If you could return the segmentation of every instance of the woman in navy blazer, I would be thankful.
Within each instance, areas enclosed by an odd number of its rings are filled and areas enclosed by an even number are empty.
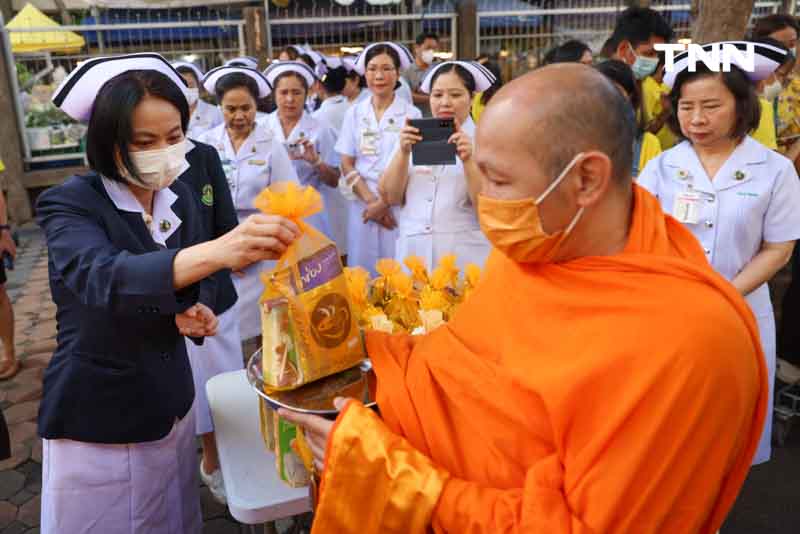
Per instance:
[[[258,214],[223,236],[198,245],[205,235],[191,188],[175,179],[187,169],[184,134],[189,117],[185,83],[163,58],[152,53],[88,60],[66,78],[53,100],[57,106],[78,120],[89,120],[87,151],[92,173],[70,179],[40,195],[36,213],[47,238],[51,292],[57,307],[58,347],[44,377],[44,395],[39,412],[39,431],[44,440],[41,532],[154,533],[185,534],[201,531],[192,405],[195,391],[183,336],[192,336],[196,344],[216,332],[217,291],[213,273],[226,269],[238,270],[254,262],[277,257],[299,233],[291,221]]]

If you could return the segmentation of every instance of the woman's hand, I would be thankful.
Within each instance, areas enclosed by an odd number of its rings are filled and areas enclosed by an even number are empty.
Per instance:
[[[175,316],[175,321],[181,335],[189,337],[210,337],[216,335],[218,326],[218,319],[214,313],[208,307],[201,303],[198,303],[186,310],[186,311]]]
[[[317,165],[320,161],[320,156],[316,149],[314,145],[308,138],[304,138],[298,143],[303,146],[303,151],[300,159],[312,165]]]
[[[397,226],[390,209],[390,205],[380,196],[376,196],[367,206],[362,215],[363,221],[365,223],[371,221],[375,222],[388,229],[393,229]]]
[[[279,216],[260,214],[250,216],[241,224],[216,240],[217,252],[226,263],[226,267],[235,272],[259,261],[278,259],[292,242],[300,236],[300,230],[294,222]]]
[[[284,409],[279,409],[278,413],[280,417],[303,428],[306,440],[310,448],[313,455],[315,469],[320,474],[323,470],[327,445],[334,422],[318,416],[300,413]],[[335,407],[341,412],[345,407],[349,399],[339,397],[334,400]]]
[[[411,126],[408,119],[406,119],[406,123],[400,132],[399,138],[401,150],[406,154],[410,154],[413,146],[415,144],[423,139],[418,128]]]
[[[448,142],[456,145],[457,154],[463,163],[465,163],[471,159],[473,154],[473,142],[469,135],[461,129],[460,125],[456,120],[455,125],[455,133],[449,138]]]

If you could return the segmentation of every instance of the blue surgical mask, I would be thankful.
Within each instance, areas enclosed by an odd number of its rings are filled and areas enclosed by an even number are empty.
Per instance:
[[[632,67],[633,74],[637,80],[641,80],[653,74],[656,70],[659,62],[658,58],[650,58],[638,55],[635,52],[631,44],[630,48],[635,57],[635,61]]]

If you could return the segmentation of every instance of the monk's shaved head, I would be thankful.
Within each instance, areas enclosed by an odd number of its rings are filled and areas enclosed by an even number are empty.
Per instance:
[[[508,137],[517,139],[517,145],[529,150],[539,163],[543,171],[555,177],[577,153],[593,150],[603,152],[611,159],[614,177],[618,183],[629,183],[632,164],[634,129],[630,116],[630,104],[606,78],[592,68],[578,64],[565,63],[548,66],[516,79],[502,88],[494,97],[481,118],[481,131],[488,133],[504,130]]]

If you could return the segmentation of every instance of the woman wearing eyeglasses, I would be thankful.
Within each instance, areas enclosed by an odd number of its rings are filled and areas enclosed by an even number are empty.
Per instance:
[[[377,259],[394,257],[397,222],[392,207],[382,199],[378,192],[379,178],[389,163],[398,145],[400,132],[407,119],[421,118],[421,112],[410,103],[396,95],[400,71],[410,65],[413,59],[409,51],[404,47],[395,43],[383,42],[370,45],[360,55],[355,66],[356,71],[364,74],[371,95],[349,109],[346,114],[336,149],[341,156],[342,177],[340,181],[340,191],[351,200],[348,212],[348,265],[362,267],[374,273]]]

